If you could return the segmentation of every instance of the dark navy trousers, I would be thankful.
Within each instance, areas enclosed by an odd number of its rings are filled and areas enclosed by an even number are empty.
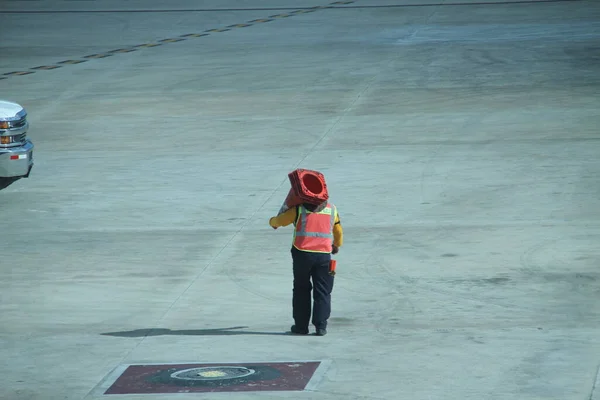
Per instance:
[[[329,265],[331,258],[331,253],[314,253],[301,251],[293,247],[291,251],[293,263],[293,316],[296,327],[302,330],[307,329],[311,320],[311,289],[314,302],[312,309],[312,323],[317,329],[326,328],[331,311],[331,294],[333,289],[334,277],[329,274]]]

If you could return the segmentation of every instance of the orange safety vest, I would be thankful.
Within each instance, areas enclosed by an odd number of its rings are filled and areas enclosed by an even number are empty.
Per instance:
[[[337,212],[336,208],[332,203],[327,203],[326,207],[318,212],[310,212],[301,204],[298,209],[298,215],[295,224],[293,246],[302,251],[321,253],[331,253],[333,241],[333,229]]]

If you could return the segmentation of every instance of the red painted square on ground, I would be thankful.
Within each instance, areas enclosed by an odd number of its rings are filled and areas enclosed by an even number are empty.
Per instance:
[[[109,395],[124,394],[150,394],[220,392],[277,391],[301,391],[305,389],[320,365],[319,361],[304,362],[249,363],[199,364],[171,364],[129,365],[103,394]]]

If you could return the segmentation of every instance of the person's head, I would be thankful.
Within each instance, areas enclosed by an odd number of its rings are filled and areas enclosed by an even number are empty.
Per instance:
[[[307,210],[311,212],[320,211],[326,206],[327,202],[326,201],[319,204],[303,203],[303,205]]]

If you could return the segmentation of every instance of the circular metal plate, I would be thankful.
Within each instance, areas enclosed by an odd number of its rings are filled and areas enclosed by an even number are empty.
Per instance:
[[[216,366],[214,367],[205,367],[195,368],[178,371],[172,374],[171,373],[171,378],[189,381],[209,381],[231,379],[241,378],[255,374],[254,370],[249,368],[234,366]]]

